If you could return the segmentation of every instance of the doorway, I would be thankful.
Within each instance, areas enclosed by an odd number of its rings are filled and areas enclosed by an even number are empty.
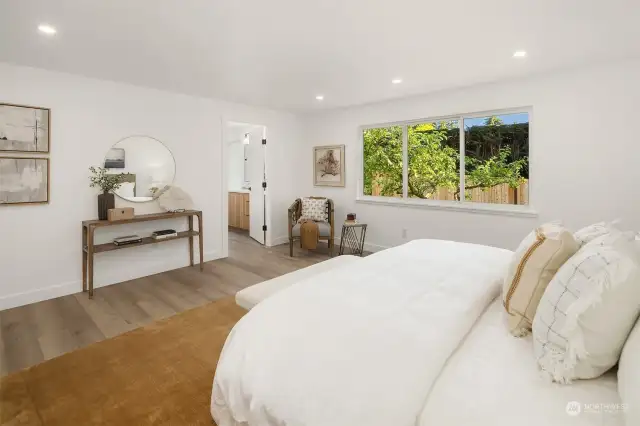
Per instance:
[[[226,175],[228,203],[228,231],[239,233],[245,233],[260,244],[265,246],[266,238],[266,151],[266,136],[267,130],[265,126],[247,123],[229,121],[224,123],[224,142],[226,149]]]

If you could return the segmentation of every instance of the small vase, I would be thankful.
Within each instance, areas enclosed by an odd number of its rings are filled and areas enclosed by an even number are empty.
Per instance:
[[[106,192],[98,195],[98,216],[99,220],[107,220],[108,216],[108,210],[115,208],[115,198],[114,194]]]

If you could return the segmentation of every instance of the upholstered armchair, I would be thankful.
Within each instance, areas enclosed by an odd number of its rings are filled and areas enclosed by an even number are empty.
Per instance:
[[[334,242],[334,204],[332,200],[324,197],[308,197],[310,198],[326,200],[326,204],[328,223],[322,222],[318,222],[319,240],[324,240],[328,241],[328,246],[330,251],[330,255],[333,256]],[[290,256],[293,257],[293,245],[295,240],[300,240],[301,226],[298,222],[301,216],[302,210],[302,201],[300,198],[295,200],[288,210],[288,229],[290,249]]]

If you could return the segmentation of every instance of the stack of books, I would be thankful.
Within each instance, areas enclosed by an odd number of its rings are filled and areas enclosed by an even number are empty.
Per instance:
[[[114,239],[113,242],[114,244],[119,246],[122,245],[134,244],[142,242],[142,238],[140,236],[136,235],[132,235],[128,236],[120,237]]]
[[[161,230],[153,232],[151,236],[153,239],[158,240],[174,237],[177,237],[178,235],[176,231],[172,229],[168,229],[166,230]]]

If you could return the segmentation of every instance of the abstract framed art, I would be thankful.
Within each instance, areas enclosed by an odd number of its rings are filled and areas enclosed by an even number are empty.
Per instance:
[[[345,145],[336,145],[334,146],[324,146],[314,147],[314,186],[324,186],[345,187]]]
[[[46,108],[0,103],[0,152],[49,153],[50,151],[50,120],[51,114],[50,109]]]
[[[49,203],[50,181],[49,158],[9,157],[0,157],[0,205],[43,204]]]

